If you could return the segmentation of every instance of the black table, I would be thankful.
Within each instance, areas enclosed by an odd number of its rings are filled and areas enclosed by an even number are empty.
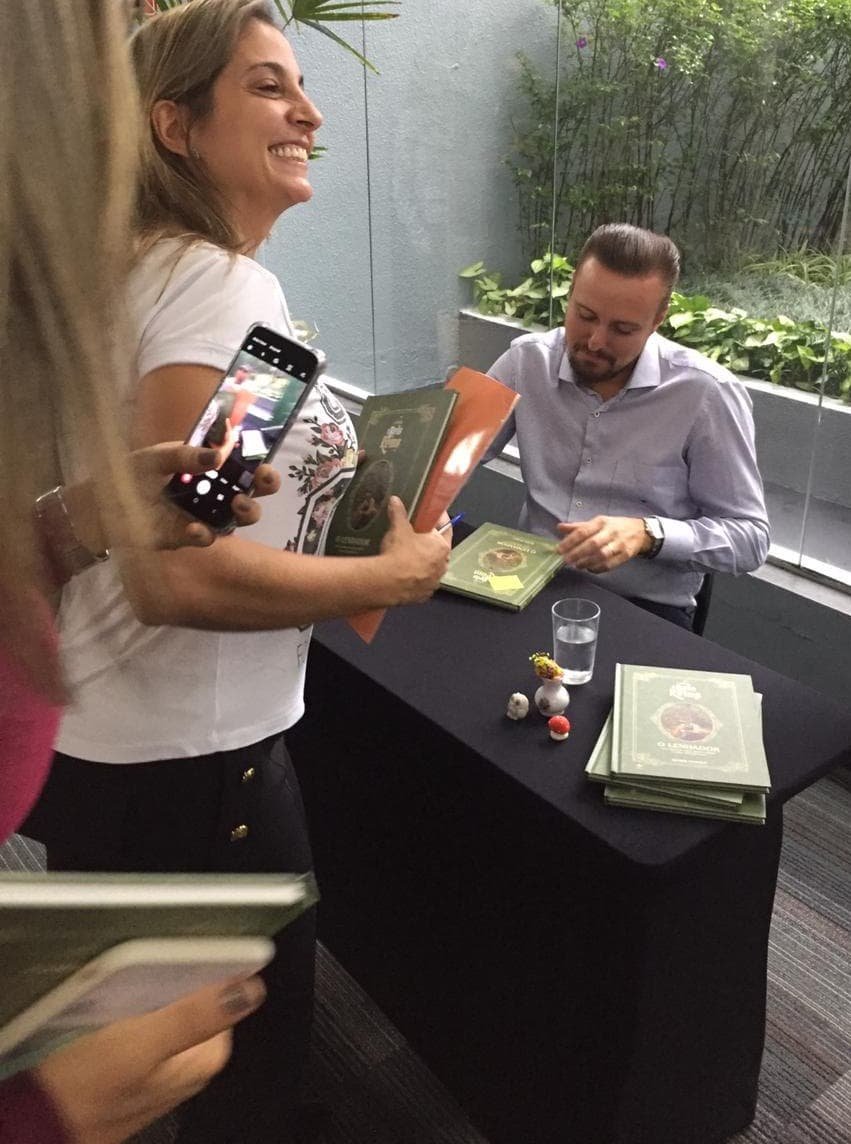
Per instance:
[[[516,615],[442,593],[425,606],[392,612],[369,648],[341,621],[318,627],[311,652],[306,719],[287,736],[305,793],[321,890],[320,935],[331,950],[373,997],[496,1144],[716,1144],[747,1125],[753,1117],[764,1037],[767,945],[782,835],[782,802],[851,756],[851,713],[801,685],[644,612],[582,577],[564,571],[524,612]],[[615,661],[749,673],[763,697],[765,744],[774,782],[764,828],[604,807],[601,787],[588,783],[582,770],[612,702],[613,672]],[[567,595],[586,595],[602,605],[601,633],[594,680],[570,692],[571,739],[553,744],[539,714],[515,725],[502,714],[510,692],[535,690],[528,654],[550,646],[550,604]]]

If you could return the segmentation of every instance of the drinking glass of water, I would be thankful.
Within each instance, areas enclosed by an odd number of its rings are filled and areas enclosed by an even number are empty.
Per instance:
[[[594,666],[599,625],[600,607],[592,601],[579,598],[569,598],[557,602],[552,606],[553,657],[564,672],[564,682],[568,687],[583,684],[591,680]]]

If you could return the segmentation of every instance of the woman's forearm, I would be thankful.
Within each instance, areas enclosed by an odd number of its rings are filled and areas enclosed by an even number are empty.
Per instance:
[[[386,554],[373,557],[324,557],[285,552],[235,537],[218,542],[212,549],[150,554],[152,558],[138,559],[133,553],[122,565],[122,575],[137,615],[146,623],[176,625],[205,630],[268,630],[304,626],[313,622],[373,608],[411,602],[428,597],[434,586],[412,560],[398,561]]]

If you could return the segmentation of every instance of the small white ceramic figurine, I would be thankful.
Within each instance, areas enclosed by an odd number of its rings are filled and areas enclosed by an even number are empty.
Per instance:
[[[529,701],[526,695],[519,692],[515,692],[509,698],[506,710],[507,717],[516,721],[524,719],[528,715],[529,709]]]

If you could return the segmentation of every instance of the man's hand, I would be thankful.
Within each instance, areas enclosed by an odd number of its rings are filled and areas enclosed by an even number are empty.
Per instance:
[[[74,1144],[119,1144],[203,1089],[227,1061],[231,1051],[231,1027],[258,1008],[266,995],[261,978],[253,977],[246,980],[208,987],[146,1016],[124,1020],[87,1035],[47,1057],[35,1070],[38,1081],[56,1103]]]
[[[450,544],[445,535],[439,535],[435,530],[425,533],[416,533],[411,526],[407,517],[404,505],[398,497],[392,496],[388,504],[388,514],[390,526],[382,542],[382,557],[387,559],[391,578],[397,585],[398,597],[393,603],[402,604],[421,602],[429,598],[436,589],[441,577],[446,569],[450,552]]]
[[[645,530],[643,519],[623,517],[597,516],[588,521],[558,524],[557,529],[563,536],[557,548],[566,565],[578,571],[587,571],[598,573],[612,570],[650,548],[651,541]]]
[[[185,546],[205,547],[213,543],[216,534],[200,521],[195,521],[175,506],[170,505],[161,495],[165,485],[174,473],[198,474],[221,466],[230,450],[228,445],[216,449],[198,448],[178,443],[164,443],[133,451],[130,456],[138,489],[143,502],[151,508],[156,546],[169,549]],[[275,493],[280,488],[280,476],[271,465],[259,465],[255,474],[253,498],[241,493],[235,496],[231,506],[238,526],[255,524],[262,512],[255,499]]]

